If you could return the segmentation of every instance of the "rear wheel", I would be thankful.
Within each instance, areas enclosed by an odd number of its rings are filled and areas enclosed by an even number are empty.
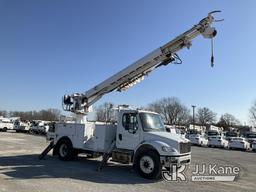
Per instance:
[[[6,132],[7,131],[7,127],[4,127],[3,130],[3,132]]]
[[[148,179],[152,179],[159,178],[161,173],[162,167],[159,156],[155,151],[151,150],[147,151],[143,151],[139,154],[137,158],[136,157],[135,167],[138,173],[143,177]]]
[[[74,159],[77,155],[77,153],[75,149],[74,149],[72,144],[70,140],[68,139],[62,139],[57,143],[56,147],[56,151],[58,155],[59,159],[66,161]]]

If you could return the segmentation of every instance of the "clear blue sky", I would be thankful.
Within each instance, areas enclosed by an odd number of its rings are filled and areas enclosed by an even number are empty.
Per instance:
[[[224,22],[215,24],[218,34],[215,40],[215,56],[216,64],[214,68],[210,68],[210,42],[200,37],[194,40],[190,50],[182,50],[179,54],[183,61],[183,65],[171,65],[160,68],[154,72],[141,83],[125,92],[114,92],[105,96],[97,104],[107,101],[111,101],[117,104],[127,103],[136,106],[143,106],[162,97],[175,96],[188,106],[208,107],[220,115],[227,112],[233,114],[243,122],[248,120],[248,110],[256,96],[255,86],[256,76],[255,54],[256,48],[255,36],[256,32],[256,0],[244,0],[199,0],[191,1],[185,0],[117,0],[108,1],[100,0],[78,0],[74,1],[58,0],[0,0],[0,90],[0,110],[27,110],[49,108],[61,108],[61,97],[66,93],[83,92],[160,46],[191,27],[213,10],[223,10],[221,14],[215,15],[219,18],[225,18]]]

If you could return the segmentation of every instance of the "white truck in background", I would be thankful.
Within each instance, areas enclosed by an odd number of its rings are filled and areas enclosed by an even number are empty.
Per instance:
[[[26,121],[23,121],[19,119],[20,120],[15,120],[14,123],[14,130],[18,133],[20,132],[25,133],[29,132],[30,128],[30,122]]]
[[[206,126],[202,126],[191,124],[190,124],[187,131],[186,136],[187,139],[189,139],[192,145],[203,146],[207,146],[208,142],[208,138],[207,140],[205,133],[206,129]]]
[[[179,166],[185,164],[189,164],[191,160],[191,156],[190,141],[178,135],[171,134],[166,131],[160,115],[156,113],[127,107],[120,107],[116,109],[117,122],[107,123],[87,122],[86,117],[90,107],[104,95],[115,90],[120,91],[125,90],[137,83],[155,69],[159,67],[167,65],[172,62],[182,62],[176,52],[186,47],[188,48],[192,45],[190,41],[201,34],[206,38],[212,39],[217,33],[215,29],[211,25],[215,20],[210,12],[208,16],[195,25],[190,29],[151,53],[89,90],[84,93],[76,93],[63,96],[63,106],[64,110],[72,112],[76,115],[76,123],[57,123],[50,127],[46,138],[52,142],[41,155],[41,157],[48,153],[51,148],[53,148],[53,154],[57,154],[61,160],[71,160],[79,153],[84,153],[90,156],[98,155],[102,155],[103,159],[98,168],[100,170],[107,162],[109,158],[116,162],[127,164],[131,163],[140,175],[145,178],[158,178],[161,174],[162,168],[166,168],[170,170],[172,165]]]
[[[224,136],[223,129],[223,128],[211,125],[208,130],[207,132],[208,138],[212,137],[219,136],[223,137]]]
[[[49,128],[50,121],[37,120],[33,120],[30,125],[29,132],[33,134],[39,134],[44,135],[48,132]]]
[[[12,121],[10,120],[12,119],[6,118],[1,118],[0,123],[0,131],[6,132],[8,130],[13,130],[14,129],[14,125]]]
[[[187,131],[189,133],[187,134],[192,134],[197,133],[203,135],[204,135],[206,130],[206,126],[202,126],[190,124]]]

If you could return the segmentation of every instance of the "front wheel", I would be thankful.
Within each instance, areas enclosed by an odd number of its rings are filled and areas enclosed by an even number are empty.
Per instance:
[[[138,155],[137,159],[136,157],[135,167],[137,172],[143,177],[149,179],[155,179],[160,177],[162,166],[160,162],[160,158],[158,154],[154,151],[152,150],[148,150],[150,151],[144,151]]]
[[[74,159],[74,158],[77,154],[75,149],[74,149],[72,144],[70,140],[68,139],[63,139],[59,141],[56,147],[56,151],[58,155],[59,159],[66,161]]]

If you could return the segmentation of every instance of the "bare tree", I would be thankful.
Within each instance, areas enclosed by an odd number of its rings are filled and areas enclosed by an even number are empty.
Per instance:
[[[4,111],[0,111],[0,116],[7,117],[8,113],[9,112],[2,110]]]
[[[254,126],[255,124],[256,126],[256,101],[255,101],[249,110],[249,116],[250,120]]]
[[[210,110],[209,108],[203,107],[204,108],[199,108],[197,111],[196,117],[198,121],[198,123],[205,126],[205,125],[214,123],[216,122],[216,118],[217,114]]]
[[[41,120],[52,121],[60,120],[59,119],[61,113],[60,110],[56,109],[53,109],[51,108],[47,110],[43,110],[39,111],[39,115]]]
[[[186,106],[182,104],[178,98],[174,97],[167,97],[169,98],[164,98],[158,101],[149,104],[148,109],[156,112],[162,115],[163,119],[164,119],[165,123],[173,125],[177,125],[186,124],[189,122],[190,116],[189,110]]]
[[[113,116],[113,112],[112,107],[113,109],[114,104],[110,102],[106,102],[101,105],[97,107],[96,108],[96,120],[99,121],[111,121],[111,120]]]
[[[59,118],[61,114],[60,110],[56,109],[53,109],[49,108],[51,109],[36,111],[25,111],[27,112],[19,111],[11,111],[9,116],[14,117],[19,117],[23,120],[37,120],[54,121],[59,120]]]
[[[237,126],[241,124],[240,122],[237,118],[232,115],[228,113],[225,113],[225,114],[221,116],[219,122],[218,121],[217,125],[222,127],[226,130],[230,127]]]

